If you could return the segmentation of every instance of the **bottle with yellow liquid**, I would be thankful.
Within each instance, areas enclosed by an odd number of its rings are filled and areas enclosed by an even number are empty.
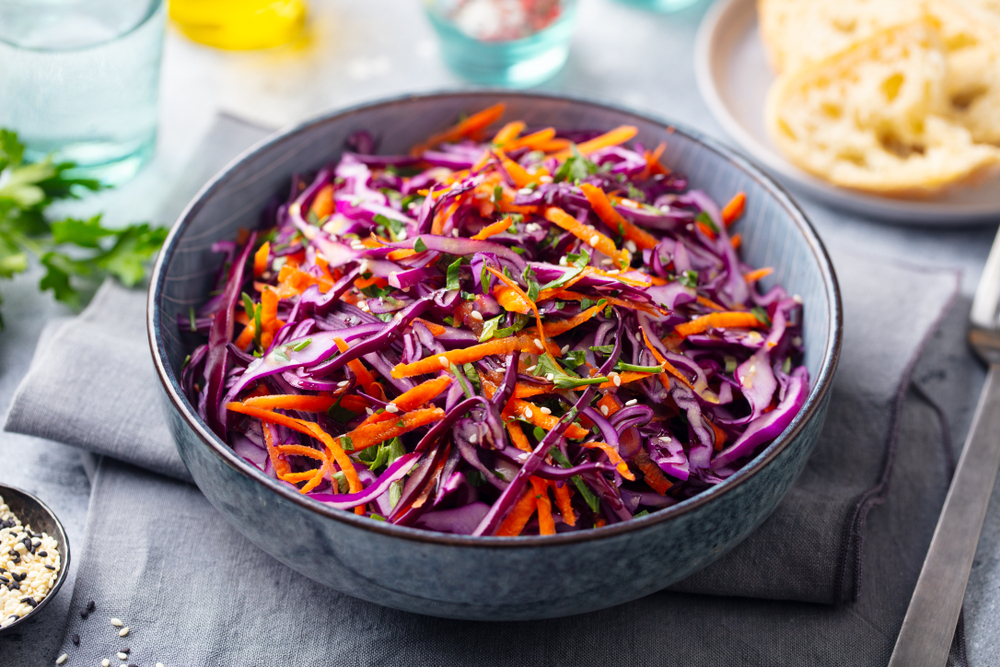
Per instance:
[[[303,0],[169,0],[169,15],[181,31],[192,40],[213,47],[232,50],[244,50],[270,48],[292,41],[301,33],[306,18],[306,6]]]

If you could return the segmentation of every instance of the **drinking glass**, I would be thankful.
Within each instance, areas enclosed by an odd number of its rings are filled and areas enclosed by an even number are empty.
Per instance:
[[[26,145],[26,157],[36,161],[54,152],[56,161],[74,161],[80,166],[75,174],[99,179],[111,185],[130,179],[153,153],[156,139],[158,86],[164,27],[164,0],[0,0],[0,127],[17,131]]]
[[[523,88],[539,84],[557,73],[567,60],[570,40],[576,19],[576,0],[424,0],[427,14],[441,41],[442,53],[445,63],[456,75],[475,83]]]
[[[681,10],[699,2],[699,0],[617,0],[618,2],[639,8],[664,13],[669,13]]]

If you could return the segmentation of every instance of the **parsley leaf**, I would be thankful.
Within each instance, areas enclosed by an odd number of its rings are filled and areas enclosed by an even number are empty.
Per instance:
[[[698,280],[698,272],[694,270],[686,270],[678,277],[678,281],[685,287],[693,289],[697,288]]]

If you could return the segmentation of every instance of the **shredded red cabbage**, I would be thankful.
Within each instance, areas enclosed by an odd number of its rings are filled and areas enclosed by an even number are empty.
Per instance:
[[[763,296],[756,287],[768,272],[748,266],[738,257],[739,239],[726,229],[742,212],[742,194],[723,208],[658,162],[659,151],[627,144],[635,129],[580,133],[507,124],[488,142],[484,130],[499,115],[495,108],[470,117],[408,156],[375,156],[375,140],[365,131],[348,138],[342,158],[311,177],[294,176],[289,197],[266,207],[263,228],[238,241],[215,244],[225,256],[213,293],[200,310],[180,319],[180,329],[208,339],[194,349],[182,372],[182,385],[206,423],[252,466],[318,501],[379,520],[436,531],[476,535],[547,534],[593,528],[668,507],[728,478],[782,432],[804,404],[809,385],[802,358],[802,302],[775,285]]]

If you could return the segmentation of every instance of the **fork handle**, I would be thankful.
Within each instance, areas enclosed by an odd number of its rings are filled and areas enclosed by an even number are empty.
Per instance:
[[[1000,465],[1000,364],[991,364],[984,385],[969,434],[952,479],[949,490],[890,660],[889,667],[945,667],[957,624],[980,535]]]

